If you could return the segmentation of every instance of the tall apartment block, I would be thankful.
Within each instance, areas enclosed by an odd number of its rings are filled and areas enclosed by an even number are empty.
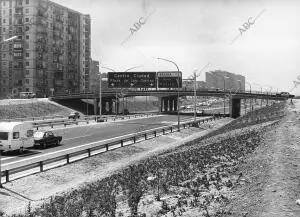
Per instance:
[[[89,15],[85,15],[73,10],[48,0],[0,0],[0,42],[13,36],[18,36],[15,40],[2,44],[0,52],[0,96],[4,97],[12,93],[19,92],[32,92],[36,93],[38,97],[49,95],[52,90],[54,93],[77,92],[83,92],[88,90],[89,84],[89,79],[91,52],[91,21]]]
[[[206,84],[208,88],[219,89],[223,90],[224,88],[224,83],[225,85],[225,90],[238,91],[245,91],[245,76],[232,73],[226,71],[218,70],[214,70],[216,71],[206,72]]]

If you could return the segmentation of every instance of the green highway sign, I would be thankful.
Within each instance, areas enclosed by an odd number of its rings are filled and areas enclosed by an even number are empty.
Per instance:
[[[156,88],[156,72],[108,72],[108,87],[111,88]]]
[[[178,88],[178,79],[179,81],[179,88],[183,87],[182,86],[182,72],[173,71],[169,71],[167,72],[158,72],[157,75],[158,84],[158,88]]]

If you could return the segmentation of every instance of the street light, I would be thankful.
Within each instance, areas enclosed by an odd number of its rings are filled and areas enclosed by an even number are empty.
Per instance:
[[[1,42],[0,43],[1,44],[11,41],[17,38],[19,36],[15,36],[11,37],[7,39],[6,39]]]
[[[179,83],[180,75],[179,77],[180,71],[178,65],[174,62],[170,60],[162,58],[157,58],[158,60],[162,60],[168,62],[169,62],[175,65],[177,69],[178,75],[177,86],[178,84],[177,97],[177,108],[178,124],[178,132],[180,132],[180,115],[179,108],[180,110],[179,103]]]
[[[250,103],[250,106],[252,112],[253,110],[253,99],[251,95]],[[245,82],[246,85],[247,83],[250,87],[250,94],[251,94],[251,90],[252,88],[250,83],[249,82]]]
[[[144,66],[142,65],[137,65],[139,66],[132,67],[128,69],[127,69],[123,72],[128,72],[130,70]],[[125,110],[124,99],[124,95],[123,97],[123,115],[125,115]],[[146,97],[146,109],[147,107],[147,95]],[[127,97],[126,99],[126,108],[127,106]],[[135,103],[133,105],[135,109]],[[134,108],[134,112],[135,114],[135,110]],[[134,100],[135,101],[135,97]]]
[[[99,108],[100,112],[100,116],[101,116],[102,110],[102,92],[101,87],[102,79],[100,75],[100,89],[99,96],[100,110]],[[117,88],[116,90],[116,97],[115,95],[116,99],[115,104],[115,111],[117,116]],[[114,72],[117,72],[113,69],[108,67],[102,66],[101,68],[110,70]]]
[[[127,69],[123,72],[128,72],[130,70],[144,66],[142,65],[137,65],[139,66],[132,67],[128,69]]]
[[[260,87],[261,89],[261,96],[262,94],[262,86],[258,84],[254,83],[253,84]],[[261,99],[261,106],[262,108],[262,103],[263,99]]]

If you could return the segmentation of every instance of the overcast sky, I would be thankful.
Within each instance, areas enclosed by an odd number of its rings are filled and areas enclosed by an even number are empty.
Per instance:
[[[267,89],[269,85],[282,91],[290,91],[294,86],[293,81],[297,81],[297,78],[300,74],[300,0],[294,0],[212,0],[92,0],[53,0],[53,1],[86,14],[90,14],[92,19],[92,58],[100,61],[102,66],[113,68],[118,72],[135,66],[144,65],[133,71],[177,70],[175,66],[169,63],[156,60],[155,57],[162,57],[176,62],[183,73],[183,77],[187,77],[192,74],[194,69],[203,68],[208,62],[212,63],[207,67],[198,80],[205,80],[204,72],[219,69],[246,76],[246,80],[252,84],[252,89],[260,89],[255,83],[262,85]],[[138,31],[131,34],[130,29],[140,18],[150,16]],[[260,14],[252,26],[241,35],[239,30],[248,20],[252,21]],[[300,95],[300,85],[292,92]],[[127,38],[128,40],[122,43]]]

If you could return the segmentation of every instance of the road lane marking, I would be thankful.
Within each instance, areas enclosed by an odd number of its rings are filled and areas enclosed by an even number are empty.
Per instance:
[[[80,138],[86,137],[94,135],[95,134],[91,134],[87,135],[75,137],[64,139],[63,138],[64,142],[66,140],[70,140]]]
[[[66,149],[56,151],[35,156],[31,158],[22,159],[18,161],[2,164],[2,166],[7,166],[13,164],[19,163],[36,159],[37,158],[45,157],[51,155],[71,150],[76,149],[87,146],[99,143],[103,143],[110,140],[117,139],[121,138],[125,136],[128,137],[136,135],[138,133],[130,133],[132,134],[128,134],[120,136],[98,141],[85,144],[80,145],[75,147],[71,147]],[[154,128],[149,130],[154,130],[158,128]],[[164,127],[159,127],[159,128],[163,128]],[[165,127],[167,126],[163,126]]]

